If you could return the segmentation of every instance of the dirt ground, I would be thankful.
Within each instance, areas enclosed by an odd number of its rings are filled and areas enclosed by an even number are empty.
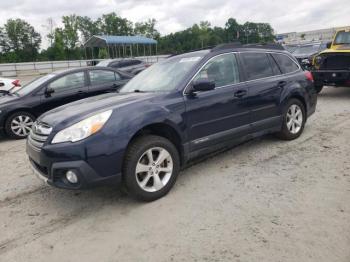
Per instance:
[[[4,138],[0,139],[0,261],[189,261],[292,262],[350,262],[350,89],[340,88],[328,88],[320,94],[317,111],[308,121],[304,133],[299,139],[289,142],[281,141],[271,136],[251,141],[192,166],[181,173],[175,186],[165,198],[148,204],[136,202],[112,187],[79,192],[59,190],[45,185],[31,173],[25,153],[25,141],[11,141]]]

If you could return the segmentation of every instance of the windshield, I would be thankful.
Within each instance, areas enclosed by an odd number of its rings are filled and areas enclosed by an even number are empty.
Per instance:
[[[175,89],[177,86],[183,79],[190,70],[201,60],[203,53],[199,54],[197,53],[190,57],[174,57],[166,59],[165,61],[159,62],[153,65],[139,74],[126,84],[119,92],[133,92],[137,91],[144,92],[156,92],[169,91]]]
[[[23,86],[22,88],[18,89],[10,90],[11,92],[22,96],[27,94],[31,92],[37,88],[38,86],[42,84],[46,81],[54,77],[56,75],[54,74],[50,74],[37,78],[34,80]]]
[[[342,31],[344,32],[340,32],[337,34],[333,44],[337,45],[342,44],[350,44],[350,32],[348,32]]]
[[[306,45],[298,47],[293,53],[293,55],[306,54],[313,54],[318,52],[320,47],[320,44],[316,44],[312,45]]]
[[[103,66],[107,67],[111,61],[112,60],[104,60],[102,61],[101,61],[97,64],[95,65],[98,66]]]

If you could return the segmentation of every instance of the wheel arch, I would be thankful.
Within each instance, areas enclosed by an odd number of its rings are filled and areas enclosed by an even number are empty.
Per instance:
[[[179,154],[180,158],[180,161],[181,167],[184,163],[184,150],[181,136],[177,130],[169,124],[164,122],[162,123],[154,123],[146,125],[141,128],[136,132],[133,134],[129,141],[127,145],[127,150],[134,140],[141,136],[146,135],[155,135],[163,137],[167,139],[174,144]]]
[[[4,117],[4,121],[3,124],[5,125],[6,122],[10,116],[16,113],[21,112],[25,112],[29,113],[35,117],[34,121],[38,116],[34,113],[34,111],[29,108],[17,108],[15,109],[8,112],[7,111]]]

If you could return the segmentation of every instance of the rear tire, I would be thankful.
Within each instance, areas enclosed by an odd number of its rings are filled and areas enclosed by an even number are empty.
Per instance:
[[[27,112],[21,111],[17,112],[10,115],[5,122],[5,130],[7,135],[11,138],[17,139],[21,139],[26,138],[29,134],[33,124],[35,120],[35,117],[31,114]]]
[[[315,85],[315,89],[317,93],[320,93],[322,91],[323,87],[322,85]]]
[[[282,130],[278,133],[277,134],[278,137],[284,140],[293,140],[299,137],[302,133],[303,132],[306,120],[306,112],[305,108],[303,104],[300,100],[292,98],[287,104],[284,111],[283,115]]]
[[[145,135],[132,142],[127,151],[123,167],[123,175],[124,183],[128,192],[136,199],[144,201],[154,201],[164,196],[168,193],[175,183],[180,169],[180,161],[179,154],[175,146],[168,140],[162,137],[153,135]]]

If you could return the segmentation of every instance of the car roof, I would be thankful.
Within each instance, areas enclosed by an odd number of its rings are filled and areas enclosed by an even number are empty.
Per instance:
[[[243,45],[239,43],[227,43],[229,44],[224,44],[216,46],[198,50],[188,52],[171,56],[169,58],[174,56],[179,57],[188,57],[199,56],[203,57],[211,53],[214,54],[218,54],[228,52],[245,52],[252,51],[259,52],[263,51],[268,52],[276,52],[276,51],[288,54],[290,54],[286,49],[285,51],[284,47],[278,44],[253,44]]]
[[[91,70],[97,70],[106,69],[114,71],[118,71],[117,70],[110,67],[102,66],[97,67],[93,66],[87,66],[83,67],[75,68],[66,69],[62,69],[54,71],[48,74],[56,74],[54,75],[63,74],[77,72],[83,71],[88,69]]]

